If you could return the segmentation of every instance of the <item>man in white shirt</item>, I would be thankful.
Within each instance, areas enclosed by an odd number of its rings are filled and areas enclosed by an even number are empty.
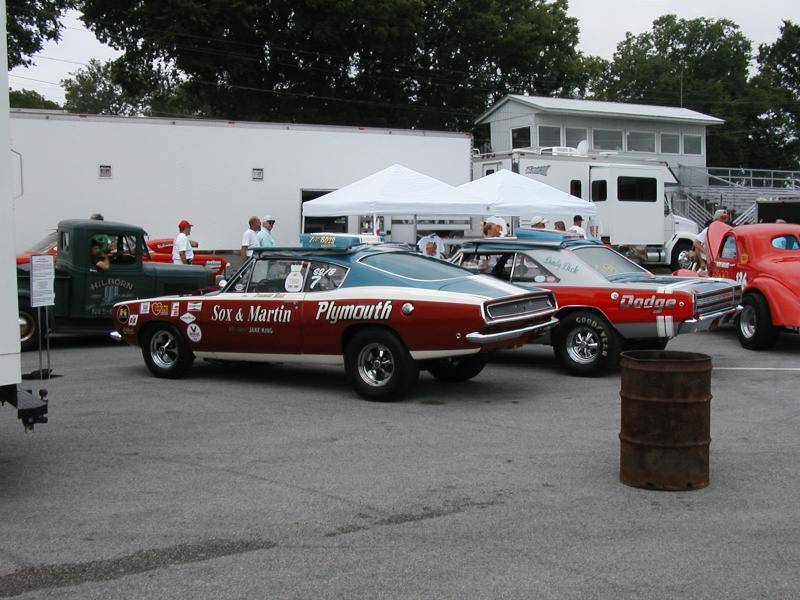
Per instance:
[[[583,220],[581,215],[575,215],[573,219],[573,224],[568,231],[577,234],[581,239],[586,237],[585,231],[582,225]]]
[[[181,220],[178,226],[180,230],[173,243],[172,258],[174,264],[191,264],[193,259],[193,249],[189,237],[193,225],[186,220]]]
[[[276,243],[271,234],[275,223],[275,217],[268,215],[262,218],[260,231],[256,235],[259,248],[260,247],[275,247]]]
[[[256,216],[251,216],[248,222],[249,228],[243,233],[242,244],[240,250],[240,256],[242,261],[253,255],[253,248],[258,247],[257,233],[261,230],[261,220]]]
[[[695,253],[696,261],[700,269],[706,270],[707,266],[706,261],[708,245],[708,227],[705,227],[697,236],[697,238],[693,244]],[[727,211],[723,209],[717,209],[714,214],[713,221],[718,221],[727,222],[729,218]]]
[[[432,232],[432,233],[420,239],[417,245],[420,252],[424,255],[442,259],[445,251],[445,247],[443,241],[436,232]]]

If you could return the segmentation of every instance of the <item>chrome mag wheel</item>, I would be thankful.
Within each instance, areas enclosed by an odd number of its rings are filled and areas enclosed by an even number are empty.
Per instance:
[[[365,383],[375,387],[381,387],[387,384],[392,378],[395,372],[395,359],[389,348],[379,343],[369,343],[363,347],[359,353],[357,361],[359,375]]]
[[[164,330],[160,330],[152,336],[150,343],[150,355],[153,362],[157,367],[167,370],[175,366],[179,358],[179,350],[177,341],[174,335],[170,331]]]
[[[581,364],[589,364],[593,362],[597,359],[600,348],[600,343],[595,331],[586,327],[582,327],[571,330],[565,341],[567,353],[572,360]]]

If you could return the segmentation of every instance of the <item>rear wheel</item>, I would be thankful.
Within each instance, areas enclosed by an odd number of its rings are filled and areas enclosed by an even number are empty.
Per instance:
[[[462,382],[473,378],[479,374],[485,366],[487,360],[485,355],[475,354],[466,356],[447,358],[432,361],[426,366],[433,377],[443,382]]]
[[[191,367],[195,357],[182,335],[174,326],[164,323],[158,323],[151,326],[143,333],[141,345],[144,360],[149,370],[157,377],[170,378],[179,378],[185,375]]]
[[[773,326],[769,306],[765,298],[759,294],[751,293],[744,296],[742,303],[743,309],[738,317],[737,326],[737,335],[741,345],[746,348],[756,350],[761,350],[773,347],[777,341],[778,335],[777,329]]]
[[[357,393],[368,400],[379,401],[393,401],[404,395],[417,380],[419,373],[419,367],[397,336],[389,331],[378,328],[367,328],[356,333],[347,345],[345,352],[345,367],[347,376]]]
[[[581,311],[569,315],[561,320],[554,334],[554,351],[561,364],[572,374],[582,376],[595,376],[605,371],[617,362],[619,350],[619,343],[616,332],[604,318],[594,313]]]

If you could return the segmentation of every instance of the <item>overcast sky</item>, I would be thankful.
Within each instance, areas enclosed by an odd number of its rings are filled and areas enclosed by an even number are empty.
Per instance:
[[[569,14],[578,18],[581,32],[579,48],[586,53],[611,58],[617,44],[628,31],[639,33],[649,28],[655,18],[664,14],[673,13],[683,18],[709,17],[730,19],[737,23],[754,44],[754,49],[760,44],[774,41],[778,35],[782,20],[786,18],[800,23],[800,1],[794,0],[570,0]],[[49,44],[34,58],[36,65],[30,68],[17,68],[11,71],[10,84],[13,89],[34,89],[49,99],[59,102],[65,101],[59,82],[92,58],[103,61],[118,55],[114,50],[99,43],[91,32],[84,28],[76,12],[70,12],[64,21],[66,28],[59,44]]]

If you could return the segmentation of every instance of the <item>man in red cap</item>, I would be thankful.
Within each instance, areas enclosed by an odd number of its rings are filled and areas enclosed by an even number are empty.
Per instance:
[[[173,243],[172,258],[174,264],[191,264],[193,259],[193,251],[191,243],[188,236],[191,232],[192,224],[186,220],[181,220],[178,226],[179,232]]]

